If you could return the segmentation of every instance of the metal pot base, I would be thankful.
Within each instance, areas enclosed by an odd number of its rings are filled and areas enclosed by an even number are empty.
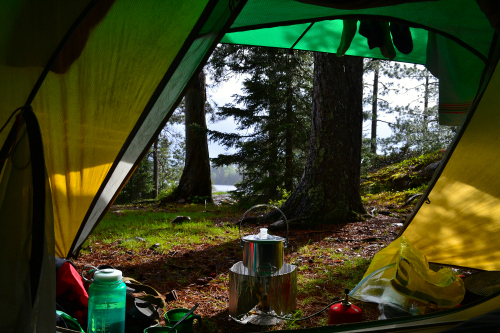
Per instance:
[[[279,316],[283,316],[291,313],[296,309],[297,303],[297,273],[296,266],[285,263],[281,269],[271,276],[257,276],[251,271],[240,261],[231,267],[229,275],[230,280],[229,289],[229,314],[239,322],[243,319],[251,320],[253,323],[262,322],[269,322],[276,318],[263,314],[259,315],[258,312],[249,315],[245,318],[241,317],[253,309],[264,300],[270,307],[269,313],[274,313]],[[254,318],[256,314],[259,318]]]

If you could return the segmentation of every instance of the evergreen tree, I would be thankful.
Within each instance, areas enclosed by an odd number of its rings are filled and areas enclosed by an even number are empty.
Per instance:
[[[367,126],[369,129],[370,137],[363,137],[362,160],[361,166],[363,173],[372,168],[380,158],[377,151],[379,147],[378,126],[381,123],[386,123],[392,125],[392,123],[385,120],[381,119],[383,115],[391,114],[391,98],[398,94],[400,90],[396,83],[400,80],[400,64],[395,62],[377,59],[364,59],[363,92],[363,103],[364,107],[363,116],[363,120],[370,120],[371,126]]]
[[[377,129],[380,122],[387,122],[379,118],[379,114],[391,113],[391,104],[390,100],[391,96],[397,95],[400,90],[396,83],[402,78],[401,76],[400,63],[385,60],[375,59],[364,59],[363,91],[364,120],[371,120],[370,151],[373,155],[377,155],[377,145],[378,133]]]
[[[401,64],[401,66],[394,72],[400,79],[399,87],[403,94],[408,97],[406,103],[397,105],[390,111],[397,116],[394,123],[390,125],[392,132],[392,136],[380,140],[381,149],[386,156],[392,157],[390,163],[393,160],[399,161],[447,147],[453,138],[459,127],[439,125],[438,114],[438,99],[439,95],[438,84],[438,79],[433,76],[429,71],[422,66],[418,65]]]
[[[212,189],[210,175],[210,167],[207,136],[206,129],[206,108],[205,75],[202,69],[199,74],[193,77],[189,85],[184,99],[185,105],[185,138],[186,152],[184,168],[176,190],[169,196],[164,198],[162,201],[172,201],[183,200],[192,202],[202,198],[207,201],[212,202]]]
[[[182,104],[174,113],[167,124],[162,130],[157,140],[158,178],[158,192],[166,191],[173,186],[181,176],[184,160],[185,149],[183,136],[175,127],[184,122],[183,109]],[[154,171],[154,149],[155,143],[144,157],[131,177],[120,193],[116,201],[117,204],[128,203],[144,199],[154,199],[156,195],[154,186],[155,182]]]
[[[243,179],[236,186],[236,192],[240,197],[250,197],[261,202],[281,196],[279,188],[290,190],[297,184],[303,171],[308,147],[312,82],[312,61],[311,54],[306,52],[297,52],[291,55],[288,50],[251,47],[242,48],[230,45],[221,45],[214,53],[210,61],[212,77],[216,83],[226,80],[232,75],[243,75],[243,94],[234,96],[234,103],[218,108],[217,117],[234,117],[241,134],[234,134],[209,131],[210,138],[219,142],[228,147],[236,148],[237,153],[221,155],[213,159],[214,166],[237,165]]]
[[[359,214],[365,212],[359,192],[363,112],[362,104],[363,88],[362,84],[363,68],[363,62],[362,58],[348,56],[339,58],[335,54],[319,53],[314,53],[314,85],[309,155],[303,177],[294,191],[282,207],[283,212],[290,218],[306,218],[320,222],[343,222],[357,220]]]
[[[438,120],[437,104],[439,92],[438,87],[438,80],[427,70],[423,66],[377,60],[371,60],[365,63],[365,94],[364,103],[374,109],[374,100],[377,99],[376,107],[378,112],[372,118],[372,135],[371,140],[365,139],[364,144],[371,144],[371,149],[363,148],[363,169],[366,170],[390,164],[416,156],[447,147],[459,128],[439,125]],[[373,151],[374,138],[373,133],[373,121],[375,117],[377,123],[382,122],[387,122],[393,134],[385,138],[376,138],[375,144],[382,154],[376,157]],[[378,94],[374,94],[373,79],[376,67],[379,71]],[[388,122],[380,119],[381,113],[394,119]]]

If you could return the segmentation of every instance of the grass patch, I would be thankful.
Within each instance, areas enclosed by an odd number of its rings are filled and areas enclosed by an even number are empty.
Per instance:
[[[149,248],[155,244],[161,244],[154,249],[161,253],[169,252],[174,246],[184,246],[188,248],[201,244],[216,244],[237,239],[239,234],[237,226],[225,223],[213,224],[219,214],[215,211],[200,211],[201,205],[186,205],[181,212],[165,212],[143,211],[123,209],[106,215],[84,244],[82,248],[82,254],[88,253],[91,247],[98,247],[99,243],[105,244],[118,243],[123,250],[138,251]],[[190,221],[172,225],[171,221],[180,215],[191,217]]]

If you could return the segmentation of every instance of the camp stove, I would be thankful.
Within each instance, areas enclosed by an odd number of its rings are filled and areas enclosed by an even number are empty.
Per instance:
[[[241,323],[251,323],[259,325],[274,325],[282,322],[277,316],[285,316],[296,309],[297,287],[297,277],[296,266],[284,263],[284,249],[288,244],[288,223],[282,211],[273,205],[262,204],[250,208],[243,216],[239,226],[240,241],[243,247],[243,260],[233,265],[230,270],[229,303],[229,313],[231,318]],[[286,238],[268,234],[266,228],[261,228],[260,234],[241,237],[241,222],[252,209],[263,206],[272,207],[280,212],[287,227]]]

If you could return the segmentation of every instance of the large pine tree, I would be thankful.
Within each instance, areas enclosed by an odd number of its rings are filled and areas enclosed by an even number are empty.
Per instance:
[[[206,113],[205,104],[206,100],[205,83],[205,75],[202,69],[198,75],[194,76],[190,83],[185,96],[185,139],[186,155],[184,168],[176,190],[168,197],[163,201],[175,201],[182,200],[190,202],[201,200],[212,202],[212,190],[207,136],[206,129]]]
[[[288,218],[307,218],[314,221],[327,223],[352,221],[357,219],[359,214],[365,212],[359,192],[363,113],[362,106],[363,82],[363,59],[356,57],[347,57],[338,58],[335,54],[319,53],[314,53],[314,82],[309,154],[304,174],[300,182],[290,197],[281,208]]]

